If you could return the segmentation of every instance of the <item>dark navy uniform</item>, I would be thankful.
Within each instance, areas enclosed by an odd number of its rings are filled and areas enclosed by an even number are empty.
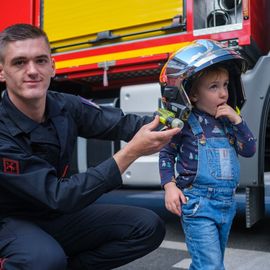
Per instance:
[[[110,158],[93,168],[88,168],[86,172],[68,176],[68,170],[77,136],[110,140],[120,140],[129,141],[143,124],[150,122],[153,118],[133,115],[124,115],[120,109],[109,107],[102,108],[80,97],[49,91],[47,95],[46,108],[46,118],[44,122],[39,124],[26,116],[13,105],[5,92],[0,109],[0,255],[3,259],[0,263],[0,269],[55,270],[66,269],[67,265],[73,269],[111,269],[135,259],[146,254],[157,247],[163,239],[164,233],[164,227],[158,216],[148,210],[135,207],[91,204],[102,194],[118,187],[122,184],[121,176],[117,165],[114,159]]]

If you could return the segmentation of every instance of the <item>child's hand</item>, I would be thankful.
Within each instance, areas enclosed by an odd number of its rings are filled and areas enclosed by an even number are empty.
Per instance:
[[[174,214],[181,216],[182,211],[181,210],[181,204],[183,203],[185,204],[186,203],[186,199],[184,195],[180,189],[178,188],[174,182],[169,182],[164,186],[165,192],[165,206],[167,210]]]
[[[217,111],[215,117],[216,118],[218,118],[224,116],[228,118],[230,122],[234,124],[234,125],[238,124],[242,122],[242,118],[238,115],[234,109],[227,104],[223,104],[223,105],[218,106]]]

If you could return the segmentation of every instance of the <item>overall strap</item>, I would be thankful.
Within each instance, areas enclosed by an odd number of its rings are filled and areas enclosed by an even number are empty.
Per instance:
[[[189,117],[188,119],[188,123],[190,126],[193,133],[196,137],[200,137],[202,136],[197,136],[203,134],[203,131],[201,126],[198,120],[195,116],[193,112],[191,112]]]

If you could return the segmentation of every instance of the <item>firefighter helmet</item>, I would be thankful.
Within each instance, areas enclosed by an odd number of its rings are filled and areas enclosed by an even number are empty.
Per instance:
[[[200,71],[213,65],[223,65],[229,71],[229,97],[228,104],[235,109],[241,109],[245,101],[245,93],[242,85],[241,74],[247,70],[247,61],[234,49],[227,47],[221,43],[213,40],[202,39],[201,40],[197,40],[175,52],[169,59],[162,69],[160,76],[160,81],[162,88],[163,103],[172,102],[173,97],[172,92],[177,90],[183,96],[184,91],[186,96],[188,96],[192,81],[192,77]]]

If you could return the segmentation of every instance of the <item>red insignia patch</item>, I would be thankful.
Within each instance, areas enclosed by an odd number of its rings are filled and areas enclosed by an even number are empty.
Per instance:
[[[3,170],[5,173],[14,174],[19,174],[19,162],[15,160],[11,160],[9,159],[3,158]]]
[[[6,260],[6,258],[0,258],[0,270],[4,270],[4,264]]]

